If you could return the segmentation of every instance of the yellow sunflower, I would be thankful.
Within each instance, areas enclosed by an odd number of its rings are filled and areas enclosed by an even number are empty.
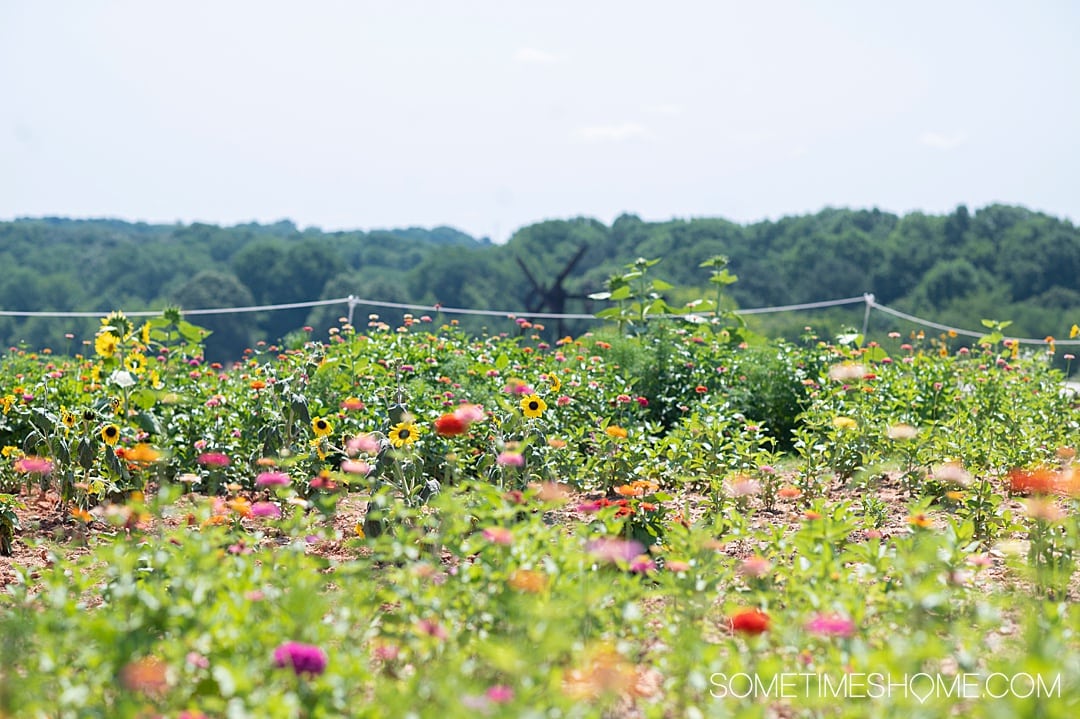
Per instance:
[[[549,373],[547,376],[548,380],[550,383],[552,392],[555,393],[559,392],[562,386],[562,383],[559,377],[553,373]]]
[[[118,426],[114,424],[109,424],[102,428],[101,433],[101,437],[106,444],[110,446],[114,446],[120,438],[120,430]]]
[[[145,356],[136,352],[134,352],[127,355],[124,359],[125,368],[134,374],[142,374],[146,368],[146,361]]]
[[[389,441],[395,447],[399,448],[411,444],[417,440],[419,431],[415,424],[408,422],[400,422],[391,429],[389,435]]]
[[[520,405],[525,416],[529,418],[539,418],[547,408],[546,402],[542,398],[535,394],[531,394],[523,397],[520,401]]]
[[[98,354],[106,358],[112,358],[117,350],[120,340],[115,334],[106,331],[98,334],[95,340],[95,349]]]
[[[333,429],[332,425],[325,419],[321,417],[316,417],[312,419],[312,430],[317,437],[322,438],[327,436],[332,433]]]

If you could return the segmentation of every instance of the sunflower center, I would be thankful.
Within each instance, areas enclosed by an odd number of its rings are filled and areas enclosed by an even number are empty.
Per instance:
[[[535,411],[539,409],[539,403],[535,401],[531,401],[528,406],[530,410]]]
[[[399,437],[404,440],[404,439],[408,439],[410,435],[410,431],[406,429],[402,429],[399,433]]]

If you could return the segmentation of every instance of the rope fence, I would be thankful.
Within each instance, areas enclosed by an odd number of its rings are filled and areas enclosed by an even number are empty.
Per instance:
[[[564,313],[530,312],[518,310],[492,310],[450,307],[373,300],[350,295],[342,298],[267,305],[182,310],[182,314],[192,316],[275,311],[335,305],[347,305],[347,320],[352,325],[355,307],[366,306],[422,312],[498,317],[509,319],[545,319],[600,320],[595,315],[582,313]],[[900,311],[877,302],[872,294],[868,293],[858,297],[777,306],[734,310],[737,315],[750,315],[802,311],[857,304],[865,305],[863,335],[866,333],[871,312],[875,310],[913,324],[968,337],[976,338],[984,336],[987,332],[949,326]],[[67,311],[28,311],[0,310],[0,317],[85,318],[103,317],[109,312]],[[128,317],[147,317],[161,315],[160,309],[125,312]],[[1020,344],[1047,345],[1046,338],[1023,338],[1009,337]],[[1080,346],[1080,339],[1054,340],[1058,346]],[[687,315],[665,315],[669,317],[691,316],[707,319],[712,313],[691,313]]]

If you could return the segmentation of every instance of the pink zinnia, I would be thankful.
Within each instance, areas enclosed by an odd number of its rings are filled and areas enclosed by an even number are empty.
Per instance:
[[[521,453],[505,451],[499,454],[496,459],[497,463],[502,466],[508,466],[523,467],[525,462],[524,457]]]
[[[496,685],[489,688],[485,694],[488,700],[494,703],[507,703],[513,700],[514,696],[514,691],[510,687],[503,685]]]
[[[820,614],[809,621],[806,626],[807,631],[814,634],[830,637],[850,637],[854,634],[856,626],[853,620],[837,614],[826,615]]]
[[[201,454],[196,461],[201,465],[215,467],[226,467],[230,465],[230,458],[225,454],[218,452],[209,452]]]
[[[257,517],[276,518],[281,518],[281,511],[277,504],[270,502],[256,502],[251,505],[250,510],[252,515]]]
[[[327,663],[327,657],[324,651],[317,646],[294,642],[286,642],[275,649],[273,656],[274,665],[279,668],[291,667],[297,675],[308,674],[314,676],[324,673]]]
[[[630,563],[629,567],[631,572],[645,574],[656,569],[656,563],[646,554],[642,554],[635,557]]]
[[[603,537],[590,542],[585,546],[588,552],[601,560],[614,563],[620,560],[630,562],[643,554],[645,547],[638,541],[609,537]]]
[[[286,486],[291,483],[291,479],[287,473],[281,472],[265,472],[259,474],[256,479],[256,485],[263,487],[272,486]]]
[[[472,423],[484,419],[486,415],[482,406],[475,404],[462,404],[452,413],[459,419],[467,423]]]
[[[483,537],[489,541],[494,543],[508,546],[513,543],[513,536],[512,531],[504,527],[488,527],[482,531]]]
[[[28,456],[18,459],[14,464],[14,468],[16,472],[27,474],[37,474],[43,477],[50,475],[53,469],[53,463],[50,459],[34,456]]]
[[[370,434],[362,434],[347,440],[346,447],[351,457],[359,452],[363,452],[369,454],[377,454],[380,449],[380,443],[378,439]]]
[[[362,461],[347,459],[342,462],[341,469],[344,472],[352,474],[366,475],[370,473],[372,467],[367,463]]]

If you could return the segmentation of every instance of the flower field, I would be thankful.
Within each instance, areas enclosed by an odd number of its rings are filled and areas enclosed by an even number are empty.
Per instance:
[[[173,311],[141,324],[114,312],[87,346],[9,351],[0,363],[0,717],[998,717],[1074,717],[1080,708],[1080,587],[1074,572],[1080,549],[1080,475],[1073,466],[1080,437],[1080,407],[1043,349],[1027,354],[993,327],[981,341],[893,333],[883,343],[805,337],[801,343],[747,341],[712,326],[652,322],[630,337],[611,331],[544,342],[541,328],[519,318],[508,332],[472,338],[441,317],[410,317],[393,327],[374,316],[289,347],[257,346],[233,367],[204,361],[201,330]]]

